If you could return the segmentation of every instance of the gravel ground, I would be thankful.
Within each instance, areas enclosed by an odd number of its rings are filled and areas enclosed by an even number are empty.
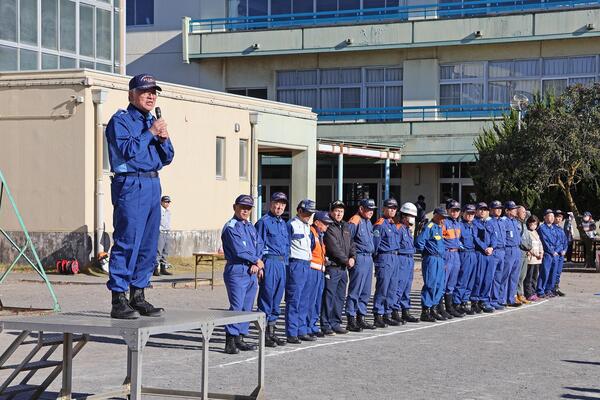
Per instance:
[[[482,314],[445,322],[412,324],[393,328],[324,338],[308,344],[266,350],[266,399],[487,399],[537,398],[600,399],[600,356],[598,307],[600,302],[600,274],[564,273],[562,287],[568,296],[491,314]],[[199,332],[183,332],[150,338],[144,353],[143,385],[199,391],[201,351]],[[125,375],[126,355],[124,343],[118,338],[94,337],[74,361],[73,387],[77,393],[97,393],[120,385]],[[211,344],[209,391],[250,394],[256,379],[256,353],[242,353],[232,356],[222,353],[224,331],[218,329]],[[224,286],[174,289],[170,285],[157,283],[146,295],[152,302],[168,309],[223,309],[227,304]],[[103,284],[104,278],[72,278],[73,284],[67,284],[68,276],[54,286],[64,311],[109,311],[109,295]],[[48,306],[50,302],[45,287],[32,281],[35,276],[18,272],[0,287],[0,296],[5,305]],[[0,350],[5,349],[17,334],[13,331],[4,331],[0,336]],[[421,283],[418,272],[413,287],[414,307],[418,307],[418,293]],[[9,363],[14,363],[19,355],[32,348],[32,344],[22,348]],[[54,398],[61,385],[54,383],[48,396]],[[8,371],[0,369],[0,383],[9,375]]]

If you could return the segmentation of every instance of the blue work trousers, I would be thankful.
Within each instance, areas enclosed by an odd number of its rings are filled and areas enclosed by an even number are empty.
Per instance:
[[[460,270],[460,257],[458,251],[451,251],[447,250],[444,257],[445,265],[446,276],[445,283],[445,294],[452,294],[456,285],[458,279],[458,275]]]
[[[259,282],[258,309],[266,314],[267,321],[268,325],[275,325],[281,312],[280,305],[285,292],[286,274],[286,265],[283,257],[265,257],[264,262],[263,279]]]
[[[491,294],[491,300],[490,304],[493,306],[506,304],[506,296],[509,272],[507,263],[505,261],[506,252],[504,248],[500,249],[494,249],[493,256],[492,254],[495,264],[494,275]]]
[[[410,293],[412,286],[414,271],[414,260],[413,255],[399,255],[399,264],[398,281],[396,301],[392,306],[392,310],[410,310]]]
[[[445,275],[444,258],[441,256],[433,256],[425,255],[422,262],[422,266],[423,286],[421,292],[421,302],[423,307],[431,308],[439,303],[444,293]]]
[[[477,266],[477,270],[473,292],[471,297],[471,301],[481,301],[486,305],[490,305],[491,297],[491,292],[493,283],[496,264],[496,261],[493,255],[488,256],[482,253],[478,252],[477,257],[478,262]]]
[[[321,312],[321,328],[325,330],[330,329],[335,329],[341,326],[342,322],[342,316],[348,281],[348,273],[345,267],[329,266],[326,272],[330,279],[325,279],[324,289],[322,299],[323,302]]]
[[[125,293],[132,286],[136,288],[146,288],[149,284],[154,268],[157,253],[160,221],[161,217],[160,204],[161,193],[160,180],[156,178],[132,176],[114,176],[111,185],[111,196],[113,207],[113,224],[114,228],[113,239],[114,243],[110,252],[108,290]]]
[[[224,270],[223,277],[230,305],[229,311],[252,311],[252,309],[258,286],[256,274],[250,274],[249,266],[244,264],[227,264]],[[226,325],[225,329],[231,336],[248,335],[249,323],[241,323]]]
[[[286,305],[285,315],[286,317],[286,336],[292,336],[305,335],[307,331],[308,302],[306,300],[306,286],[308,278],[308,274],[310,269],[310,261],[292,259],[287,267],[285,299]]]
[[[556,289],[559,285],[562,272],[565,260],[563,256],[559,254],[559,256],[557,256],[556,263],[555,272],[553,275],[553,279],[552,281],[549,285],[549,290],[552,291]]]
[[[550,293],[554,288],[550,287],[552,279],[552,274],[556,269],[557,260],[559,256],[555,256],[549,253],[544,253],[543,256],[542,263],[540,266],[536,292],[538,296],[541,296]]]
[[[355,317],[358,314],[363,316],[367,314],[367,307],[371,293],[373,269],[373,262],[372,255],[368,254],[358,254],[356,258],[356,262],[353,268],[349,269],[349,279],[348,294],[346,300],[346,315]]]
[[[398,282],[399,260],[399,256],[392,254],[380,254],[375,261],[375,270],[376,284],[373,305],[373,314],[383,315],[391,314],[392,310],[392,305],[396,303]]]
[[[515,302],[515,300],[517,293],[517,289],[519,282],[519,278],[521,273],[522,259],[522,252],[518,247],[514,246],[515,247],[507,247],[506,250],[505,261],[508,272],[508,283],[506,299],[505,299],[507,304],[511,304]]]
[[[473,291],[477,274],[477,255],[474,250],[460,252],[459,256],[461,265],[459,272],[456,286],[453,292],[453,303],[458,304],[469,301]]]
[[[307,333],[317,333],[321,331],[318,324],[320,317],[322,305],[322,299],[324,287],[324,272],[313,269],[310,269],[308,274],[307,289],[307,293],[309,306],[307,318]]]

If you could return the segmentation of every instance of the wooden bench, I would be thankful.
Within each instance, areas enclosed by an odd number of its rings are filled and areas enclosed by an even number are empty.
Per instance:
[[[223,260],[224,256],[218,253],[202,252],[197,252],[193,253],[195,258],[194,271],[194,289],[197,289],[198,281],[210,281],[211,290],[215,289],[214,288],[215,270],[215,265],[217,260]],[[203,264],[201,263],[210,263],[211,267],[211,278],[198,278],[198,266]]]

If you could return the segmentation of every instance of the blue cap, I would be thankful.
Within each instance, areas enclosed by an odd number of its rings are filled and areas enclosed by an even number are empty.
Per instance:
[[[129,82],[129,90],[140,89],[144,90],[153,88],[159,91],[162,91],[161,87],[156,84],[156,80],[152,75],[148,74],[140,74],[133,77]]]
[[[297,208],[309,213],[315,213],[316,211],[316,206],[315,202],[309,199],[305,199],[301,201],[300,201],[297,207]]]
[[[505,209],[512,210],[518,208],[518,206],[514,201],[510,200],[508,201],[506,201],[504,207]]]
[[[583,216],[590,216],[590,217],[592,216],[591,212],[587,211],[586,210],[583,214]]]
[[[282,192],[274,192],[271,197],[271,201],[277,201],[288,202],[288,199],[286,195]]]
[[[236,198],[235,203],[237,205],[243,205],[247,206],[254,207],[254,202],[252,196],[243,194],[241,195],[240,195]]]
[[[161,202],[171,202],[171,200],[170,196],[166,195],[161,197]]]
[[[447,210],[442,207],[437,207],[439,208],[435,208],[433,212],[434,216],[436,214],[444,217],[448,217]]]
[[[326,211],[317,211],[314,216],[314,220],[317,220],[327,224],[331,224],[334,222]]]
[[[495,200],[490,203],[490,208],[493,209],[502,209],[503,207],[502,203],[500,201],[496,200]]]
[[[476,210],[476,206],[472,204],[468,204],[463,207],[463,212],[468,213],[474,213]]]
[[[554,210],[550,209],[546,209],[544,212],[544,216],[548,215],[549,214],[554,214]]]
[[[385,200],[384,201],[383,206],[387,208],[399,208],[397,200],[394,198],[390,198]]]
[[[374,200],[372,199],[363,199],[359,202],[359,206],[361,206],[368,209],[373,210],[377,209],[377,207]]]
[[[482,209],[486,209],[490,210],[489,209],[488,205],[484,202],[479,202],[476,207],[477,210]]]
[[[446,209],[456,209],[460,210],[461,208],[461,206],[459,202],[455,200],[450,200],[452,201],[447,202],[446,207]]]

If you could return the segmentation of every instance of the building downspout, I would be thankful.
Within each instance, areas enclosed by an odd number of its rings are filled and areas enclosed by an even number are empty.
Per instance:
[[[106,101],[108,93],[107,89],[92,89],[92,99],[94,104],[95,144],[95,167],[94,171],[95,177],[95,194],[94,209],[95,213],[94,230],[95,234],[94,249],[94,253],[95,259],[98,259],[98,255],[104,251],[102,243],[102,238],[104,231],[104,201],[103,182],[104,132],[102,120],[103,110],[102,104]]]
[[[251,127],[251,141],[250,145],[251,151],[250,180],[251,195],[254,201],[255,209],[251,216],[251,221],[255,224],[258,220],[258,213],[255,208],[262,206],[258,202],[258,145],[256,135],[256,126],[259,122],[259,113],[251,112],[249,116]]]

